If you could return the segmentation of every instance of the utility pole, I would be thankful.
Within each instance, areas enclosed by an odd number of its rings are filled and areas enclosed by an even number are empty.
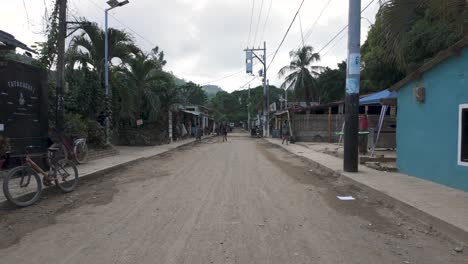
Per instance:
[[[249,133],[251,129],[251,123],[250,118],[251,120],[250,113],[250,85],[249,83],[248,94],[248,100],[247,104],[248,116],[248,126],[247,126]]]
[[[67,11],[67,0],[58,0],[59,10],[59,15],[58,36],[57,43],[58,47],[57,56],[57,73],[56,100],[56,129],[60,136],[63,132],[63,123],[64,101],[63,97],[65,82],[65,40],[67,33],[67,24],[66,19]]]
[[[105,37],[105,57],[104,61],[105,65],[105,85],[106,107],[106,133],[105,131],[106,137],[106,144],[109,145],[110,143],[110,125],[111,99],[109,87],[109,65],[108,42],[108,12],[113,9],[119,7],[124,6],[130,2],[127,0],[119,2],[118,0],[111,0],[106,2],[110,7],[105,9],[105,31],[104,29]]]
[[[253,60],[252,60],[254,55],[263,65],[263,71],[262,75],[263,79],[263,133],[264,138],[269,136],[269,128],[268,124],[269,120],[268,117],[269,113],[268,104],[267,81],[267,75],[266,52],[266,41],[264,41],[264,45],[263,49],[258,48],[258,49],[253,48],[251,49],[248,48],[244,50],[246,53],[246,71],[248,74],[252,74]],[[263,51],[263,55],[258,56],[254,51]]]
[[[347,69],[346,88],[345,111],[344,147],[344,171],[351,172],[358,172],[358,126],[359,100],[360,78],[360,59],[361,61],[360,48],[361,0],[349,0],[348,35],[348,52]]]
[[[264,41],[263,56],[263,64],[264,68],[263,73],[263,86],[264,106],[264,114],[263,112],[264,118],[264,126],[263,124],[264,137],[269,137],[269,109],[268,100],[267,77],[267,73],[266,52],[266,41]]]
[[[267,80],[265,75],[264,83],[266,94],[266,123],[265,121],[266,131],[265,136],[268,137],[269,137],[270,133],[269,118],[269,108],[270,104],[269,99],[269,83],[268,78]],[[266,69],[265,70],[266,72]]]
[[[285,91],[285,110],[287,110],[288,104],[288,88],[286,88]]]

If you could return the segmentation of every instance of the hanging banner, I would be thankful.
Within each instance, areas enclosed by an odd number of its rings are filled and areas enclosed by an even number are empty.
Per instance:
[[[251,50],[246,50],[246,73],[250,74],[252,73],[253,65],[253,55]]]
[[[348,74],[351,75],[360,74],[360,71],[361,57],[359,53],[350,53],[348,59]]]
[[[270,104],[269,108],[270,112],[276,112],[277,110],[276,103],[271,103],[273,104]]]
[[[352,79],[348,78],[346,81],[346,94],[355,94],[359,93],[359,83],[357,79]]]

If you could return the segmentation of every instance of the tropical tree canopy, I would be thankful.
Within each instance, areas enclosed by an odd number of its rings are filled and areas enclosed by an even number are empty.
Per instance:
[[[67,59],[69,67],[73,67],[78,64],[83,67],[91,67],[97,71],[100,75],[104,72],[105,46],[105,35],[103,30],[95,23],[86,21],[82,21],[80,27],[81,33],[73,37],[71,41],[70,47],[67,52]],[[139,50],[134,43],[132,37],[127,33],[123,31],[111,28],[108,28],[108,60],[111,65],[113,59],[118,59],[122,62],[126,62],[131,58],[133,54],[137,53]]]
[[[192,82],[188,82],[178,88],[180,93],[180,97],[182,101],[183,104],[187,105],[191,104],[196,105],[203,105],[208,102],[207,101],[208,99],[207,95],[201,86],[196,84]]]
[[[439,51],[446,48],[464,36],[468,35],[468,1],[464,0],[381,0],[381,8],[377,16],[378,21],[375,23],[381,23],[381,27],[378,32],[381,45],[385,51],[383,58],[389,64],[395,63],[401,71],[407,72],[412,71],[428,58],[433,56]]]
[[[319,96],[320,94],[316,78],[319,74],[322,67],[311,64],[320,61],[320,55],[314,52],[313,46],[304,46],[296,50],[291,51],[289,55],[290,55],[291,60],[290,64],[281,68],[278,74],[280,78],[284,78],[284,82],[281,86],[282,89],[293,89],[298,99],[303,99],[309,102],[313,101],[317,102],[320,100]]]

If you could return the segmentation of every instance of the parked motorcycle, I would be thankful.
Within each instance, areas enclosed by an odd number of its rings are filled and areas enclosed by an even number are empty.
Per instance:
[[[263,136],[263,132],[261,128],[257,128],[256,131],[256,136],[257,138],[261,138]]]

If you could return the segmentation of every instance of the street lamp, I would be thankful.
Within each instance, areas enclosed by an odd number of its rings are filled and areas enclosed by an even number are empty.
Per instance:
[[[108,49],[108,11],[109,11],[117,7],[120,7],[129,3],[129,1],[127,0],[119,2],[118,0],[110,0],[106,3],[111,7],[106,9],[105,10],[105,93],[107,105],[106,122],[106,143],[110,145],[110,121],[109,114],[110,110],[109,85],[109,72]]]

